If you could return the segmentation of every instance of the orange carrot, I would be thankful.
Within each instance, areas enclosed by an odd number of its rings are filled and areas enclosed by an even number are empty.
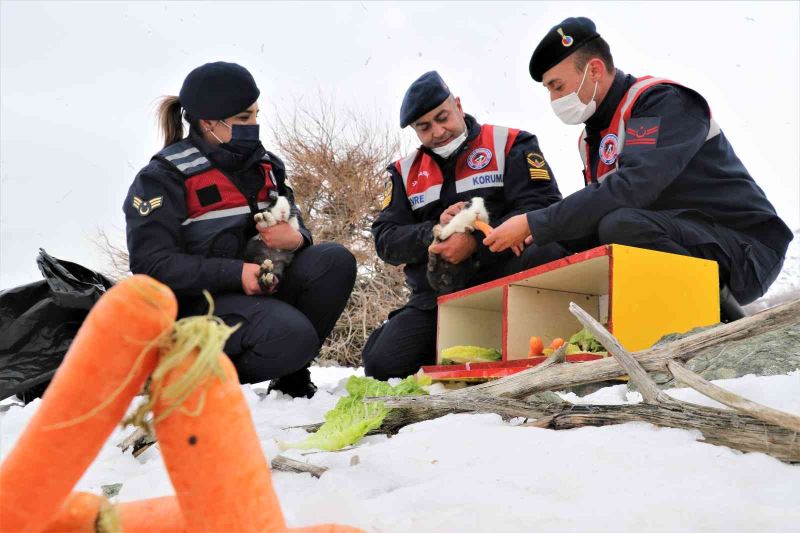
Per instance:
[[[533,357],[542,355],[544,349],[544,345],[542,339],[537,336],[531,336],[529,343],[529,352],[528,357]]]
[[[477,230],[481,231],[484,235],[488,237],[488,236],[494,229],[487,223],[479,219],[474,221],[474,225]]]
[[[104,496],[83,492],[74,492],[69,495],[56,515],[45,527],[42,533],[58,533],[62,532],[79,533],[95,533],[99,515],[102,510],[111,510],[111,505]]]
[[[121,281],[107,292],[92,309],[76,336],[36,412],[0,468],[0,532],[39,531],[56,515],[73,487],[93,460],[156,364],[158,349],[148,349],[174,321],[177,311],[176,299],[167,287],[146,276],[137,275]]]
[[[182,514],[177,499],[173,496],[166,496],[121,503],[113,506],[118,514],[122,531],[126,533],[182,533],[187,531],[184,523]]]
[[[164,395],[156,400],[153,410],[156,431],[162,455],[189,531],[250,531],[271,532],[285,529],[285,523],[278,499],[272,487],[271,474],[254,427],[246,401],[241,391],[237,374],[231,362],[223,353],[219,352],[215,361],[224,371],[224,381],[214,375],[209,377],[189,395],[181,409],[169,410],[176,406]],[[180,380],[198,357],[196,352],[189,355],[164,377],[162,390]]]
[[[549,348],[556,350],[562,346],[565,342],[563,338],[556,338],[550,343]]]

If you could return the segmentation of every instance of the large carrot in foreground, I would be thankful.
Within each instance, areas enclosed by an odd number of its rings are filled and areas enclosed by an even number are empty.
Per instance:
[[[154,424],[160,447],[188,532],[215,531],[230,533],[248,531],[265,533],[287,531],[280,504],[272,486],[272,478],[233,364],[221,350],[230,329],[215,317],[193,317],[176,322],[174,337],[176,344],[168,353],[162,353],[160,364],[154,373],[151,388]],[[343,533],[361,531],[350,527],[327,525],[297,531]]]
[[[249,531],[270,532],[284,530],[285,523],[278,499],[272,487],[271,475],[257,435],[233,365],[223,353],[218,352],[215,357],[224,377],[210,376],[186,399],[182,409],[176,409],[159,421],[160,417],[173,406],[172,402],[163,398],[154,405],[155,428],[161,452],[184,517],[188,531],[221,531],[230,532]],[[175,384],[195,362],[197,355],[193,353],[166,376],[164,387]]]
[[[177,313],[177,305],[174,295],[167,287],[146,276],[136,275],[121,281],[107,292],[93,307],[76,336],[36,412],[0,468],[0,532],[40,531],[56,513],[122,417],[131,401],[155,366],[158,354],[156,343],[164,331],[172,327]]]

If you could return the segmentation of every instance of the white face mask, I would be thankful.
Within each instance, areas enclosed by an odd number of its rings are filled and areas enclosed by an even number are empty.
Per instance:
[[[596,110],[597,105],[594,99],[596,94],[598,83],[596,82],[591,101],[585,105],[579,98],[578,94],[585,80],[589,65],[587,64],[580,86],[576,91],[550,102],[552,108],[555,113],[565,124],[574,125],[583,123],[591,117]]]
[[[440,147],[436,147],[432,148],[432,151],[439,156],[446,159],[450,157],[461,145],[465,141],[467,137],[467,129],[465,129],[463,133],[455,138],[447,144]]]

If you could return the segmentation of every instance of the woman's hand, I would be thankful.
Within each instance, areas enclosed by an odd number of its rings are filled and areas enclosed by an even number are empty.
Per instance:
[[[509,248],[516,247],[515,253],[521,250],[522,245],[527,242],[528,237],[532,237],[528,224],[526,214],[520,214],[512,217],[496,228],[482,241],[493,252],[500,252]]]
[[[242,271],[241,279],[243,291],[246,295],[254,295],[263,294],[262,289],[258,282],[258,275],[260,268],[259,264],[248,263],[244,263]]]
[[[281,222],[264,229],[258,229],[262,242],[268,247],[273,249],[293,251],[299,248],[303,243],[303,235],[286,222]]]
[[[275,282],[265,291],[259,283],[258,278],[260,271],[260,265],[251,263],[244,263],[241,278],[243,292],[247,295],[269,295],[274,294],[277,290],[279,281],[275,277]]]

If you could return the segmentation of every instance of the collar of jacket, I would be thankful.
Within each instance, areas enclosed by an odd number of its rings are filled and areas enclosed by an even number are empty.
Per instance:
[[[604,100],[601,102],[596,111],[586,122],[587,133],[598,132],[607,128],[620,102],[630,87],[637,80],[633,76],[627,75],[619,69],[616,69],[614,80]]]
[[[420,148],[422,151],[430,156],[441,166],[446,163],[452,161],[454,162],[457,158],[456,156],[466,149],[467,145],[479,135],[481,130],[481,125],[477,122],[475,118],[470,115],[465,113],[465,121],[468,133],[465,141],[449,158],[445,159],[437,155],[430,149],[421,145]]]
[[[194,128],[190,128],[189,138],[194,145],[210,160],[213,165],[223,170],[238,172],[245,170],[260,162],[267,153],[263,146],[259,144],[258,148],[251,154],[247,156],[243,156],[230,151],[218,145],[210,145]]]

